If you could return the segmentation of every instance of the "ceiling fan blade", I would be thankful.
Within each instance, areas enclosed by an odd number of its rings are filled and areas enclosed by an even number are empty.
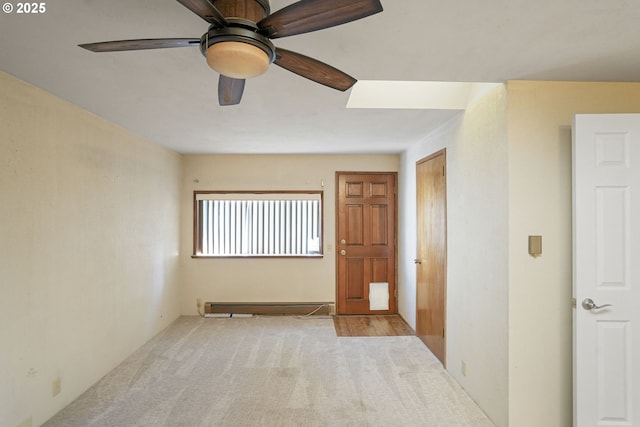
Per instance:
[[[163,39],[145,39],[123,40],[81,44],[78,46],[93,52],[109,52],[122,51],[166,48],[187,47],[200,45],[200,39],[186,38],[174,39],[176,38],[165,38]]]
[[[218,93],[219,105],[224,106],[235,105],[239,104],[242,98],[246,80],[244,79],[237,79],[221,75],[220,74],[218,89]]]
[[[279,38],[323,29],[339,25],[356,20],[381,12],[383,8],[379,0],[301,0],[275,12],[258,23],[261,33],[270,38]]]
[[[228,22],[224,16],[213,4],[210,0],[176,0],[206,21],[211,24],[215,24],[220,27],[224,27],[228,26]]]
[[[287,70],[313,81],[341,91],[345,91],[353,86],[357,80],[345,73],[329,65],[298,53],[278,48],[276,51],[276,58],[274,63]]]

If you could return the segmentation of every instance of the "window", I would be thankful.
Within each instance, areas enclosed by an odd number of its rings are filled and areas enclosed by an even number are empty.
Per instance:
[[[195,191],[194,196],[194,257],[322,257],[322,231],[323,221],[322,192],[316,191],[300,192],[215,192]]]

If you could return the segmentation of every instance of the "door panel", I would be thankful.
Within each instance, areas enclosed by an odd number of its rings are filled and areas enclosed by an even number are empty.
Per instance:
[[[386,246],[389,244],[388,240],[388,231],[386,227],[389,215],[388,214],[386,205],[371,205],[371,244],[375,246]]]
[[[370,259],[372,275],[372,282],[385,282],[389,276],[388,267],[388,263],[387,259]]]
[[[337,223],[336,227],[337,253],[337,314],[391,314],[397,311],[395,295],[396,257],[395,243],[396,223],[396,200],[395,193],[396,173],[348,173],[338,172],[336,176],[337,188]],[[370,310],[369,301],[369,286],[371,282],[389,282],[389,310]]]
[[[575,117],[573,133],[574,251],[574,295],[576,302],[574,313],[574,425],[581,427],[618,426],[640,425],[640,366],[637,362],[640,349],[640,311],[636,306],[640,298],[640,265],[639,260],[640,250],[640,115],[623,114],[619,115],[579,115]]]
[[[446,296],[446,181],[445,172],[446,158],[444,150],[417,163],[416,187],[417,191],[417,219],[416,298],[416,334],[429,348],[440,361],[445,364],[446,349],[445,318]]]
[[[364,230],[363,225],[364,215],[363,211],[364,207],[361,205],[353,205],[351,204],[346,206],[346,217],[345,222],[346,240],[349,245],[364,245]]]
[[[358,258],[348,257],[345,262],[347,270],[347,300],[361,300],[365,298],[364,291],[362,284],[365,280],[364,263],[364,258]]]

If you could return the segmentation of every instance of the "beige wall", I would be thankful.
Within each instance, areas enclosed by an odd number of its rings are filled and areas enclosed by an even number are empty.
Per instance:
[[[0,72],[0,426],[15,426],[30,418],[34,425],[39,425],[71,401],[179,315],[178,260],[179,211],[181,160],[179,155],[153,144],[63,101]],[[61,378],[62,393],[52,398],[52,382]]]
[[[391,155],[190,155],[184,157],[184,169],[182,193],[181,254],[183,271],[182,298],[182,314],[196,315],[196,300],[219,302],[335,302],[335,171],[385,171],[396,172],[398,168],[398,155]],[[192,259],[193,247],[193,190],[321,190],[324,182],[324,246],[325,256],[321,259]]]
[[[400,223],[400,310],[405,318],[415,322],[415,268],[411,262],[415,255],[415,161],[442,148],[447,148],[448,180],[448,258],[447,365],[451,373],[498,426],[539,427],[564,427],[572,424],[572,289],[571,130],[573,115],[580,113],[627,113],[640,111],[640,83],[596,83],[515,81],[484,98],[461,117],[453,120],[405,152],[401,157],[400,204],[404,210]],[[543,235],[543,256],[535,259],[527,254],[527,235]],[[460,375],[460,362],[467,361],[467,376]]]
[[[572,273],[571,140],[571,128],[573,116],[579,113],[615,113],[640,112],[640,83],[587,83],[518,81],[508,83],[509,115],[509,280],[510,304],[509,355],[510,359],[509,382],[510,425],[522,427],[564,427],[572,424]],[[543,235],[543,255],[535,260],[527,254],[527,235],[538,234]]]
[[[508,263],[507,194],[507,166],[506,89],[502,86],[481,98],[477,103],[402,154],[400,181],[400,203],[401,207],[399,263],[400,313],[415,328],[415,303],[416,283],[414,259],[416,251],[416,230],[415,181],[417,161],[443,148],[447,149],[447,219],[448,237],[447,260],[447,369],[498,426],[506,426],[508,417],[507,392],[508,381],[507,346],[508,324],[508,286],[507,267]],[[466,364],[466,376],[460,371],[463,360]]]

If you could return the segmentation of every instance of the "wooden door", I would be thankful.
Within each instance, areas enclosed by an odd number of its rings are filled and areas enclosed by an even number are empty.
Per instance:
[[[445,327],[446,289],[446,169],[446,155],[444,150],[418,162],[416,167],[417,211],[417,249],[415,263],[417,269],[416,274],[416,334],[428,347],[441,362],[445,365],[446,341]]]
[[[616,115],[576,115],[574,122],[573,137],[574,257],[573,282],[576,305],[574,313],[574,426],[579,427],[616,426],[640,426],[640,311],[637,306],[640,301],[640,154],[640,114],[620,114]]]
[[[396,173],[355,173],[337,172],[336,177],[337,189],[336,193],[337,201],[336,250],[337,263],[337,314],[393,314],[397,312],[396,291]],[[388,282],[389,300],[388,310],[370,310],[369,295],[369,285],[373,282]]]

